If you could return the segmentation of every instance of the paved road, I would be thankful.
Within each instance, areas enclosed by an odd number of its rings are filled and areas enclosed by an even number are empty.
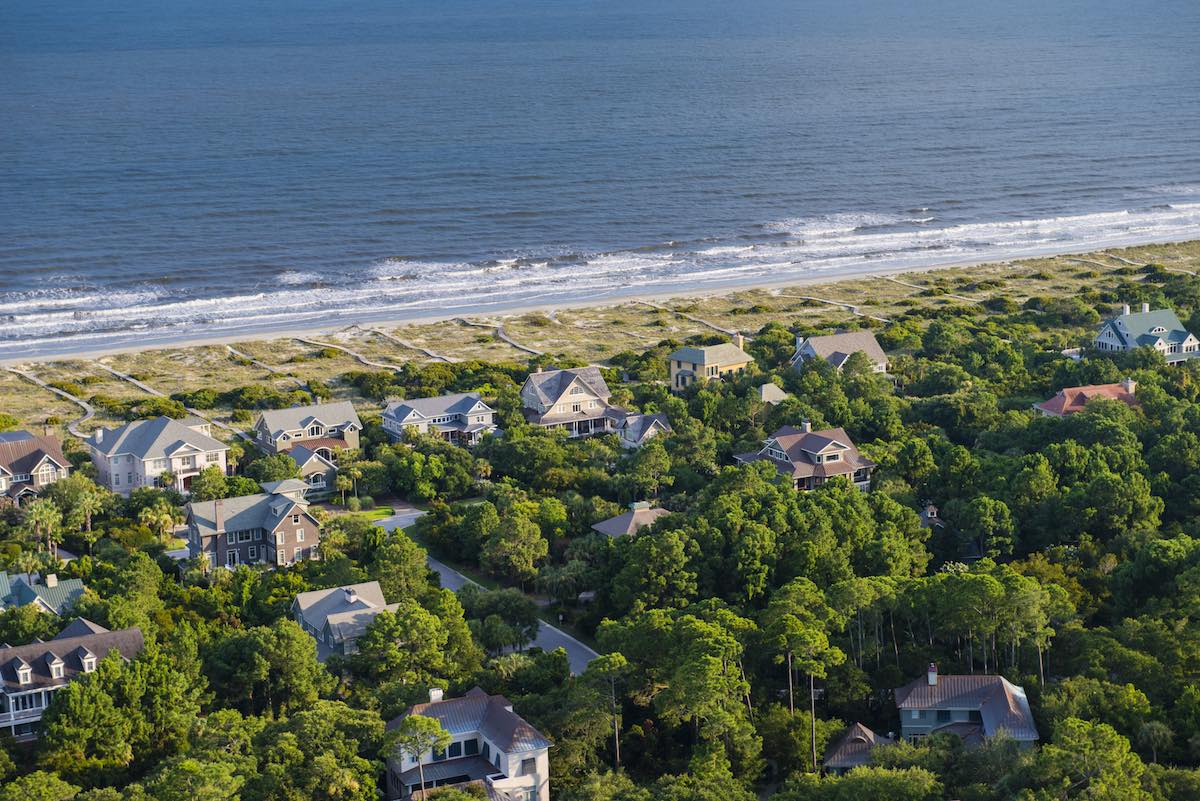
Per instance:
[[[559,629],[543,621],[539,621],[539,632],[533,644],[548,652],[560,647],[566,651],[572,673],[577,675],[583,672],[589,663],[598,656],[597,652]],[[427,560],[428,567],[438,573],[443,587],[456,591],[467,585],[476,583],[466,576],[430,556]],[[396,514],[378,521],[380,526],[390,531],[411,525],[425,512],[403,504],[397,504],[394,508]]]

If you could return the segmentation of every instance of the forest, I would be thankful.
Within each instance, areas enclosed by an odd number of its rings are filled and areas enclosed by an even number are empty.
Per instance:
[[[885,376],[858,353],[839,371],[820,360],[790,367],[796,334],[814,334],[779,321],[750,334],[755,367],[744,375],[669,392],[666,357],[679,341],[619,354],[602,367],[616,406],[666,414],[674,431],[628,451],[612,435],[575,440],[525,423],[517,390],[531,369],[579,365],[545,356],[518,363],[407,364],[402,370],[351,372],[314,394],[325,398],[347,385],[378,401],[478,390],[497,411],[502,432],[469,449],[417,434],[393,444],[379,424],[379,407],[363,410],[362,448],[340,454],[338,493],[323,519],[322,559],[283,569],[216,569],[166,554],[186,499],[164,489],[137,489],[126,499],[97,488],[79,442],[65,443],[78,470],[29,505],[0,511],[0,558],[12,574],[39,572],[83,579],[87,589],[71,613],[56,617],[25,606],[0,611],[0,642],[17,645],[51,637],[78,615],[111,629],[138,626],[147,646],[132,662],[113,657],[57,694],[35,743],[2,743],[0,801],[364,800],[381,798],[383,761],[396,745],[384,725],[439,686],[451,697],[475,686],[503,695],[550,740],[552,793],[563,801],[854,801],[884,797],[901,801],[1196,801],[1200,787],[1200,358],[1171,368],[1152,350],[1067,356],[1048,342],[1076,344],[1122,301],[1173,308],[1193,333],[1200,330],[1200,279],[1146,268],[1108,289],[977,310],[922,308],[887,324],[866,319],[892,361]],[[950,733],[874,750],[871,765],[837,777],[822,770],[822,757],[850,723],[899,732],[893,690],[924,675],[931,662],[944,674],[1000,674],[1027,692],[1041,740],[1031,749],[1001,735],[971,748]],[[840,479],[800,493],[769,464],[735,465],[731,455],[759,449],[772,430],[803,421],[818,429],[842,427],[877,468],[867,493]],[[318,661],[315,642],[288,614],[297,592],[374,579],[398,610],[378,615],[353,656]],[[192,486],[197,499],[237,496],[294,474],[295,462],[237,445],[235,475],[208,472]],[[1044,417],[1030,407],[1065,387],[1118,382],[1136,380],[1137,407],[1099,398],[1067,418]],[[529,648],[540,617],[554,621],[601,653],[581,675],[572,675],[565,654]],[[590,528],[642,500],[669,512],[633,536],[612,538]],[[369,513],[395,497],[428,510],[409,530],[384,531]],[[444,590],[426,564],[427,551],[479,579],[486,589]],[[789,395],[775,405],[760,402],[758,388],[771,381]],[[458,801],[471,795],[446,789],[430,797]],[[54,556],[59,546],[79,555],[68,563]]]

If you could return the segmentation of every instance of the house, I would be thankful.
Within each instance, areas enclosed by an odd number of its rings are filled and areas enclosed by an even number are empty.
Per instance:
[[[1141,347],[1150,347],[1162,353],[1168,364],[1177,364],[1200,356],[1200,340],[1185,329],[1175,312],[1169,309],[1151,310],[1148,303],[1142,303],[1140,312],[1132,313],[1128,304],[1124,305],[1121,315],[1104,323],[1094,339],[1094,347],[1101,352],[1125,352]]]
[[[131,628],[112,631],[79,617],[53,639],[20,646],[0,647],[0,730],[18,740],[28,741],[37,737],[43,713],[57,692],[79,676],[96,670],[98,662],[114,651],[126,660],[131,660],[142,650],[144,643],[140,628]]]
[[[288,566],[300,561],[319,558],[320,525],[308,510],[309,503],[304,499],[307,484],[294,478],[283,481],[263,484],[264,493],[209,501],[189,503],[186,508],[189,556],[193,558],[205,555],[211,568],[221,565],[232,568],[240,564],[268,564],[274,566]]]
[[[60,442],[53,436],[37,436],[27,431],[15,431],[0,433],[0,497],[18,506],[27,499],[35,497],[45,487],[68,475],[72,466],[62,451]]]
[[[614,538],[631,535],[643,528],[650,525],[660,517],[669,514],[667,510],[659,508],[652,508],[648,502],[636,502],[630,505],[629,511],[615,517],[604,520],[592,525],[592,529],[607,536]]]
[[[939,676],[936,664],[929,664],[927,675],[895,690],[895,700],[900,716],[902,738],[915,742],[934,733],[954,733],[969,745],[1002,732],[1024,745],[1038,741],[1038,735],[1025,691],[999,675],[951,675]]]
[[[351,655],[357,651],[357,639],[381,611],[394,612],[400,604],[387,604],[377,580],[363,583],[301,593],[296,596],[291,608],[293,619],[318,642],[318,658],[323,661],[333,654],[341,656]]]
[[[496,431],[496,411],[482,401],[478,392],[467,392],[428,398],[411,399],[392,402],[387,405],[382,414],[382,427],[394,441],[399,441],[408,429],[422,434],[433,433],[454,444],[475,445],[483,435]]]
[[[771,405],[776,405],[782,402],[788,398],[789,394],[771,381],[760,386],[757,391],[758,399],[760,402]]]
[[[1140,405],[1135,396],[1136,382],[1127,377],[1121,383],[1064,388],[1048,400],[1033,404],[1033,408],[1045,416],[1062,417],[1083,411],[1087,403],[1096,398],[1105,398],[1122,402],[1131,407],[1136,407]]]
[[[306,497],[313,500],[327,497],[335,491],[338,471],[336,464],[327,457],[303,445],[296,445],[288,453],[298,465],[300,480],[304,481],[308,487]]]
[[[97,483],[125,496],[137,487],[163,486],[165,475],[167,485],[181,492],[188,492],[193,479],[201,470],[214,465],[226,474],[228,447],[211,436],[211,423],[195,416],[176,421],[164,416],[153,419],[134,421],[114,429],[99,428],[85,441],[97,470]]]
[[[871,475],[877,465],[861,455],[843,428],[814,431],[806,420],[799,429],[787,425],[773,433],[766,441],[760,451],[735,455],[735,460],[744,464],[760,461],[767,461],[775,465],[779,472],[792,478],[796,489],[812,490],[831,478],[845,477],[862,490],[869,489]]]
[[[571,438],[614,432],[627,414],[624,410],[609,403],[611,393],[599,369],[593,366],[579,368],[539,371],[528,376],[520,391],[524,416],[530,424],[553,429],[565,429]]]
[[[732,342],[700,347],[693,346],[681,348],[668,356],[668,364],[670,376],[670,386],[673,391],[679,391],[699,380],[717,379],[730,375],[742,374],[753,362],[753,358],[743,350],[745,342],[744,337],[740,334],[734,334]]]
[[[253,429],[254,442],[260,449],[270,454],[285,452],[300,444],[332,461],[334,451],[345,448],[358,448],[362,424],[351,402],[343,402],[319,404],[264,411],[259,414]]]
[[[634,449],[642,447],[654,437],[663,434],[670,434],[673,430],[665,413],[655,413],[653,414],[629,414],[617,424],[617,432],[619,444],[626,449]]]
[[[31,574],[16,573],[11,574],[0,571],[0,611],[15,607],[32,605],[49,614],[60,615],[70,608],[83,594],[85,587],[81,579],[59,579],[56,574],[47,574],[43,577],[35,573]]]
[[[420,715],[436,719],[454,739],[444,752],[422,754],[419,763],[407,755],[390,757],[387,761],[387,798],[408,799],[421,796],[421,770],[426,788],[469,785],[481,785],[487,798],[502,801],[550,801],[548,750],[551,744],[542,734],[514,712],[512,703],[503,696],[488,694],[476,686],[461,698],[444,699],[441,689],[430,689],[430,702],[415,705],[386,726],[391,731],[408,715]]]
[[[940,528],[944,527],[945,523],[940,517],[938,507],[930,501],[926,501],[918,513],[921,527],[926,528]]]
[[[791,360],[791,364],[796,365],[815,359],[824,360],[840,371],[853,353],[864,353],[873,365],[874,372],[885,373],[888,366],[887,356],[871,331],[852,331],[820,336],[808,337],[796,336],[796,351]]]
[[[861,723],[854,723],[828,749],[823,760],[823,769],[833,775],[842,775],[857,767],[871,764],[871,751],[876,748],[890,746],[896,743],[895,737],[879,735]]]

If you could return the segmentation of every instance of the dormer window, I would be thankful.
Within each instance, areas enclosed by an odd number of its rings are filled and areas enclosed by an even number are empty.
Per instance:
[[[64,672],[63,664],[61,661],[57,661],[50,664],[50,670],[51,678],[58,679],[63,678]]]
[[[825,455],[824,460],[826,462],[840,461],[841,453],[831,453]]]
[[[575,386],[570,389],[570,394],[575,395],[579,394],[583,394],[585,390],[579,386]]]
[[[308,431],[308,435],[313,437],[320,436],[324,433],[324,428],[319,425],[314,425],[309,427]]]
[[[32,683],[32,672],[30,667],[24,666],[17,669],[18,683],[21,685],[26,685]]]
[[[82,660],[82,666],[83,672],[87,673],[94,672],[96,668],[96,661],[95,656],[84,656]]]
[[[1157,326],[1151,330],[1151,333],[1158,334],[1165,333],[1167,329],[1161,326]]]

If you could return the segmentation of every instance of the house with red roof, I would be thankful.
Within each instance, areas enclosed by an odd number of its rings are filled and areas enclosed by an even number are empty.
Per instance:
[[[1120,401],[1132,407],[1140,406],[1135,396],[1136,382],[1127,377],[1120,383],[1063,388],[1053,397],[1045,401],[1033,404],[1033,408],[1045,416],[1062,417],[1083,411],[1087,403],[1094,399],[1101,398]]]

